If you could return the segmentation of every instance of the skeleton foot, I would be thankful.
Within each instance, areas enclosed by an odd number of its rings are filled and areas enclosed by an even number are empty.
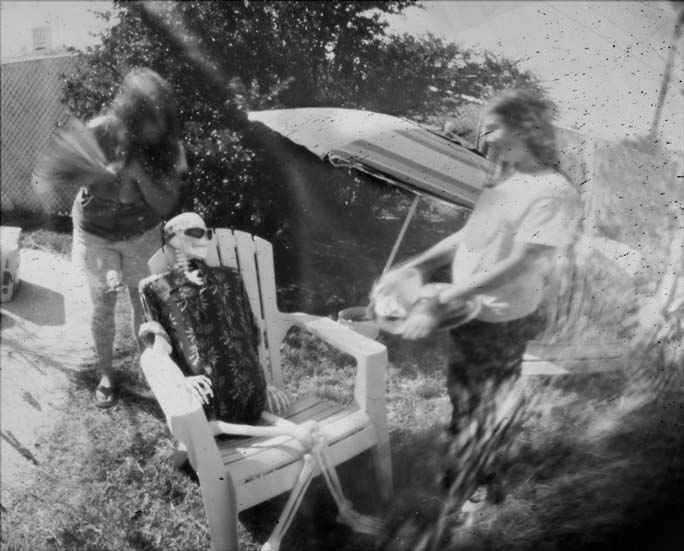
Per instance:
[[[355,532],[372,536],[377,536],[382,532],[385,527],[385,523],[379,518],[362,514],[350,508],[345,507],[339,511],[337,521],[349,527]]]
[[[328,460],[326,444],[324,438],[320,438],[312,451],[321,468],[321,470],[329,490],[338,507],[338,514],[337,521],[349,527],[355,532],[373,536],[379,535],[383,530],[385,526],[384,522],[379,518],[361,514],[354,510],[351,502],[344,496],[339,478],[335,469]]]

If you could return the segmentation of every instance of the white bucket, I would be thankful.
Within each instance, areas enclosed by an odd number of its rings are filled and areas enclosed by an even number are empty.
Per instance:
[[[379,336],[380,330],[377,324],[368,317],[367,309],[364,305],[359,307],[352,307],[341,310],[338,314],[338,322],[343,325],[347,326],[351,329],[371,339],[375,339]]]

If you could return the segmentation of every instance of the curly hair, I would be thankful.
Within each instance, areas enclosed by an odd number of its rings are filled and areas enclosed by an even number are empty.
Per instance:
[[[151,168],[163,171],[170,170],[177,155],[180,136],[180,124],[175,96],[171,85],[156,72],[148,68],[141,67],[133,69],[127,73],[111,105],[110,112],[123,122],[127,130],[130,150],[129,154],[141,160]],[[159,144],[147,144],[141,135],[145,122],[153,122],[165,130]]]
[[[487,106],[487,112],[499,116],[508,127],[518,132],[528,148],[537,161],[544,165],[559,169],[560,162],[556,144],[556,134],[552,123],[554,116],[551,104],[530,91],[521,89],[513,89],[504,92],[491,99]]]

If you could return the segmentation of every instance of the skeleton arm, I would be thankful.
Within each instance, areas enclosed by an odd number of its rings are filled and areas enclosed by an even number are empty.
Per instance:
[[[214,436],[222,434],[240,436],[258,436],[267,437],[287,435],[297,439],[307,449],[313,447],[317,425],[313,420],[300,424],[296,424],[288,422],[283,423],[277,422],[280,418],[276,417],[271,414],[263,414],[262,418],[271,424],[266,426],[232,423],[214,420],[209,422],[210,427]],[[162,355],[169,356],[172,350],[168,335],[161,324],[155,321],[150,321],[142,324],[140,330],[140,338],[155,352]],[[213,395],[210,379],[204,375],[186,377],[187,388],[205,405]],[[283,391],[270,389],[269,401],[275,406],[281,407],[289,402]]]
[[[301,424],[296,424],[265,411],[260,417],[270,425],[260,426],[213,421],[209,422],[214,437],[221,434],[241,436],[260,436],[267,437],[287,435],[299,440],[304,447],[312,452],[314,461],[319,465],[329,489],[339,509],[339,521],[348,525],[358,532],[376,535],[383,525],[379,520],[360,514],[353,510],[349,501],[344,495],[335,470],[327,459],[327,443],[317,422],[311,420]],[[140,329],[141,339],[147,342],[154,352],[168,356],[171,351],[168,335],[159,322],[145,322]],[[293,492],[293,501],[283,514],[284,519],[289,519],[301,500],[301,496],[308,485],[313,473],[309,459],[302,474],[298,492]],[[211,392],[211,383],[208,377],[202,375],[186,378],[189,388],[201,401],[205,401],[207,392]],[[280,540],[289,523],[284,522],[279,530],[275,531],[266,549],[279,549]],[[275,393],[278,399],[284,399],[285,395],[280,391]],[[150,336],[155,340],[150,343]]]

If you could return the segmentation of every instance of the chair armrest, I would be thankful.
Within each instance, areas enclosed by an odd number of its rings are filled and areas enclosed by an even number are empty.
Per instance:
[[[378,342],[352,330],[348,327],[338,323],[327,317],[312,315],[304,313],[284,313],[282,315],[287,328],[294,326],[304,329],[318,336],[341,351],[351,355],[357,359],[362,356],[369,356],[379,354],[387,354],[386,347]]]
[[[165,354],[149,346],[141,355],[140,364],[147,381],[161,407],[173,436],[186,446],[191,463],[198,472],[203,468],[208,473],[223,473],[222,462],[201,403],[196,396],[192,394],[185,383],[185,376],[169,355]]]
[[[300,313],[285,313],[282,318],[288,328],[294,326],[304,329],[312,333],[337,349],[354,357],[357,363],[357,369],[354,394],[357,403],[362,410],[376,409],[381,406],[384,412],[385,390],[385,382],[388,364],[387,350],[385,346],[354,331],[326,317],[316,316]]]
[[[201,402],[189,391],[185,381],[185,377],[170,356],[149,347],[142,354],[140,360],[141,368],[150,387],[168,420],[172,417],[182,416],[202,409]]]
[[[164,413],[173,436],[187,448],[188,457],[199,478],[202,495],[207,515],[214,549],[237,549],[237,536],[234,525],[227,523],[232,514],[237,515],[234,484],[224,465],[200,401],[190,392],[185,384],[184,375],[168,354],[163,353],[149,346],[142,354],[140,362],[145,377]]]

